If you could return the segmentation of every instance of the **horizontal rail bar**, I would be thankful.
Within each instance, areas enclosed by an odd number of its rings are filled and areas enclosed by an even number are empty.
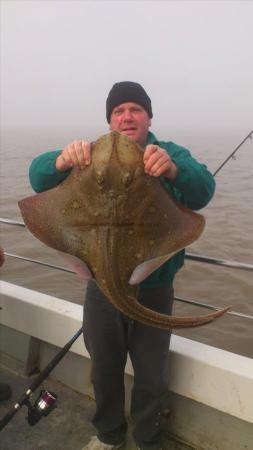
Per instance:
[[[199,262],[202,262],[217,265],[249,271],[253,271],[253,265],[249,264],[231,261],[220,259],[213,258],[191,254],[187,254],[186,257],[187,259]],[[25,257],[6,252],[4,252],[5,255],[11,257],[26,261],[57,269],[62,270],[66,272],[75,273],[75,272],[65,267],[43,262],[44,261],[37,260],[27,257]]]
[[[30,258],[24,257],[6,252],[3,253],[7,256],[12,257],[29,262],[31,262],[44,266],[52,268],[66,272],[74,274],[75,272],[65,267],[57,265],[54,265]],[[220,310],[221,308],[215,306],[200,302],[197,302],[193,300],[184,299],[179,297],[175,297],[175,300],[181,302],[193,305],[202,307],[213,310]],[[238,312],[232,311],[228,311],[227,314],[229,314],[237,316],[242,318],[253,319],[253,316]]]
[[[25,227],[25,223],[21,221],[19,221],[8,219],[0,218],[0,223],[2,223],[10,225],[14,225],[18,226]]]
[[[215,265],[223,266],[231,268],[234,268],[247,271],[253,271],[253,265],[251,264],[241,263],[239,262],[220,259],[205,256],[201,256],[188,253],[187,252],[186,257],[186,258],[193,261],[202,262]]]
[[[212,310],[220,311],[222,308],[212,305],[201,302],[193,301],[195,300],[186,299],[179,297],[175,297],[175,300],[184,303],[202,307]],[[228,314],[242,318],[246,318],[252,320],[253,320],[253,316],[251,315],[238,312],[234,311],[229,311],[225,313]]]
[[[6,252],[4,252],[5,255],[9,257],[11,257],[29,262],[30,262],[44,266],[59,270],[71,273],[76,273],[73,271],[65,267],[53,264],[48,263],[38,260],[33,259],[28,257],[25,257],[21,256]]]
[[[253,271],[253,265],[239,262],[222,259],[218,258],[214,258],[205,256],[201,256],[189,253],[186,253],[185,258],[193,261],[206,263],[216,265],[233,268],[248,271]],[[24,222],[0,218],[0,223],[25,227],[25,226]],[[16,255],[4,253],[8,256],[17,257],[15,258],[23,259]],[[38,264],[44,265],[48,265],[47,264],[40,261]],[[58,268],[53,265],[48,266],[54,268]],[[30,262],[35,262],[36,264],[36,260],[30,260]],[[29,261],[29,257],[25,260]],[[69,271],[66,268],[65,271]]]

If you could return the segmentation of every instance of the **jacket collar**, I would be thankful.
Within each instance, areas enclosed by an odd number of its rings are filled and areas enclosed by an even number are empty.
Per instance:
[[[159,144],[159,143],[156,137],[152,132],[148,132],[147,138],[146,145],[152,144],[156,145]]]

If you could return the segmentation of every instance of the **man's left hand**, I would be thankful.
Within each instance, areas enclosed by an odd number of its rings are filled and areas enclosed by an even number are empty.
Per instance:
[[[156,145],[151,144],[146,147],[144,153],[143,159],[144,163],[144,168],[146,173],[152,176],[158,177],[162,175],[172,181],[174,181],[178,173],[178,169],[175,163],[171,159],[168,153],[162,148]]]

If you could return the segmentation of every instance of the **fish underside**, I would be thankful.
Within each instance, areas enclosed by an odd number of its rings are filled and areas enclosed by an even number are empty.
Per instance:
[[[109,301],[128,317],[147,325],[164,329],[195,327],[208,323],[224,314],[228,308],[204,316],[188,317],[176,317],[158,313],[141,305],[138,301],[138,284],[175,254],[197,239],[203,230],[205,221],[203,216],[181,206],[174,201],[158,179],[145,174],[143,162],[143,151],[140,146],[127,137],[116,132],[111,132],[97,140],[92,146],[92,163],[83,170],[73,169],[68,177],[56,187],[20,201],[19,205],[25,224],[32,233],[45,244],[65,254],[76,271],[84,278],[94,277],[98,285]]]

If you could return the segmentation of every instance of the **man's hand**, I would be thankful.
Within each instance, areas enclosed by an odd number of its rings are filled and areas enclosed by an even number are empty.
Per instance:
[[[144,163],[144,168],[146,173],[152,176],[158,177],[162,175],[172,181],[174,181],[178,173],[178,169],[175,163],[171,159],[167,152],[162,148],[156,145],[151,144],[146,147],[144,153],[143,159]]]
[[[56,168],[61,172],[65,171],[70,168],[74,167],[78,167],[79,169],[83,169],[90,164],[91,160],[91,145],[88,141],[77,140],[65,147],[61,154],[60,154],[56,160]]]

